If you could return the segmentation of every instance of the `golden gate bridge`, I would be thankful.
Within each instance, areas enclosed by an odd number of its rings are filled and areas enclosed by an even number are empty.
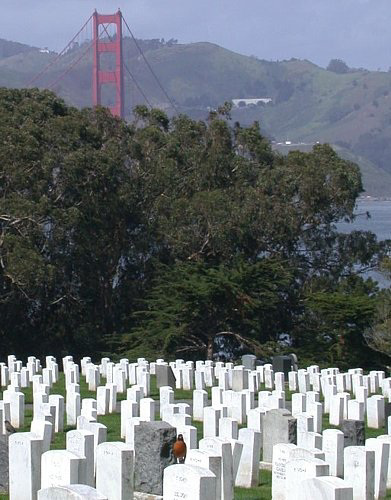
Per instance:
[[[152,108],[151,103],[141,85],[126,63],[124,55],[123,42],[124,38],[123,33],[125,28],[134,43],[141,59],[164,96],[174,111],[178,112],[174,102],[165,89],[161,81],[149,62],[141,47],[120,10],[113,14],[101,14],[95,11],[66,46],[40,71],[27,83],[27,87],[36,86],[50,70],[56,67],[74,46],[80,46],[81,50],[76,53],[75,57],[71,57],[65,68],[52,81],[44,86],[51,90],[55,90],[60,82],[86,57],[92,52],[93,56],[92,73],[92,106],[102,106],[102,90],[104,86],[111,86],[114,90],[114,103],[108,107],[113,115],[124,118],[125,112],[125,72],[147,105]],[[102,58],[107,54],[113,55],[114,61],[113,67],[108,69],[102,66]],[[88,43],[80,43],[84,36]]]

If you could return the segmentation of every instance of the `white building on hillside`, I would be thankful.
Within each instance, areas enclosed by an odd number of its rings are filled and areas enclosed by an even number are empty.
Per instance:
[[[255,106],[259,104],[260,103],[267,104],[273,101],[272,100],[271,98],[241,98],[239,99],[232,99],[232,103],[234,107],[240,107]]]

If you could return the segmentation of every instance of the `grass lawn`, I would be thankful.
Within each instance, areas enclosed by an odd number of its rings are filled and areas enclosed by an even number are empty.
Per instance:
[[[234,497],[235,495],[235,500],[262,500],[271,499],[272,472],[263,469],[260,473],[260,485],[257,487],[249,489],[243,488],[235,488]]]
[[[260,473],[260,486],[251,489],[239,488],[235,488],[235,500],[267,500],[271,499],[271,483],[272,475],[270,471],[262,470]],[[120,441],[120,413],[116,413],[98,417],[98,421],[107,426],[107,437],[108,441]],[[66,432],[73,429],[75,427],[65,426],[64,432],[56,434],[50,449],[65,449],[66,437]],[[60,373],[58,382],[52,386],[51,394],[59,394],[65,396],[65,378],[63,373]],[[96,392],[90,391],[82,376],[80,379],[80,390],[81,398],[96,398]],[[33,413],[32,409],[29,408],[25,410],[25,420],[23,428],[19,431],[24,432],[29,431]],[[175,390],[175,400],[192,400],[192,391],[180,390]],[[151,383],[150,398],[159,399],[159,391],[156,386],[156,377],[151,375]],[[366,426],[366,438],[375,437],[385,433],[385,429],[370,429]],[[197,436],[198,442],[203,436],[203,423],[194,421],[192,423],[197,429]],[[25,403],[31,405],[32,403],[32,388],[23,389],[25,396]],[[323,429],[332,428],[336,428],[329,424],[329,415],[323,414]],[[287,401],[291,401],[292,392],[287,390],[285,393]],[[126,393],[116,395],[118,401],[126,399]],[[0,500],[9,498],[8,495],[0,495]],[[387,494],[386,498],[391,500],[391,489]],[[208,387],[208,397],[211,398],[211,391]],[[259,390],[268,390],[263,387]]]

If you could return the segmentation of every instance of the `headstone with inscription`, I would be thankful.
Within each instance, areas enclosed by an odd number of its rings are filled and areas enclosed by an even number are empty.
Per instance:
[[[367,449],[363,446],[350,446],[344,449],[344,479],[353,489],[353,500],[373,500],[374,496],[375,476],[375,452]]]
[[[9,493],[11,499],[35,500],[38,491],[41,487],[41,468],[42,440],[35,435],[27,432],[28,433],[15,433],[9,436]]]
[[[187,465],[193,465],[204,468],[209,469],[216,477],[215,496],[216,500],[221,498],[221,465],[222,457],[212,451],[193,449],[187,451],[186,462]]]
[[[79,464],[79,483],[91,486],[94,486],[94,436],[92,432],[84,430],[73,430],[66,433],[66,449],[80,458],[81,460]]]
[[[216,500],[216,477],[210,470],[193,465],[179,464],[167,467],[164,471],[163,500],[181,499],[184,500]]]
[[[41,465],[41,487],[42,489],[54,486],[68,485],[71,484],[78,484],[79,480],[79,466],[81,459],[74,454],[66,450],[51,450],[42,454]]]
[[[285,500],[286,496],[286,465],[289,460],[291,460],[291,456],[292,450],[296,449],[296,445],[291,443],[282,443],[274,445],[273,450],[272,475],[272,496],[273,500]]]
[[[96,472],[96,489],[101,493],[109,500],[127,500],[133,498],[133,452],[124,442],[106,442],[100,444],[97,449]]]
[[[329,465],[325,462],[319,459],[294,459],[287,462],[286,467],[286,500],[299,500],[303,499],[300,483],[305,479],[329,475]]]

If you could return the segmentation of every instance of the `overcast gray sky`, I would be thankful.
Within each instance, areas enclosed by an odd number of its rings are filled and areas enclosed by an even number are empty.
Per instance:
[[[288,59],[292,57],[305,58],[324,66],[333,58],[343,58],[350,66],[388,69],[391,65],[391,0],[126,0],[0,0],[0,37],[56,50],[62,49],[78,30],[96,7],[101,13],[111,13],[120,8],[137,38],[176,38],[181,42],[210,41],[240,53],[270,60]]]

